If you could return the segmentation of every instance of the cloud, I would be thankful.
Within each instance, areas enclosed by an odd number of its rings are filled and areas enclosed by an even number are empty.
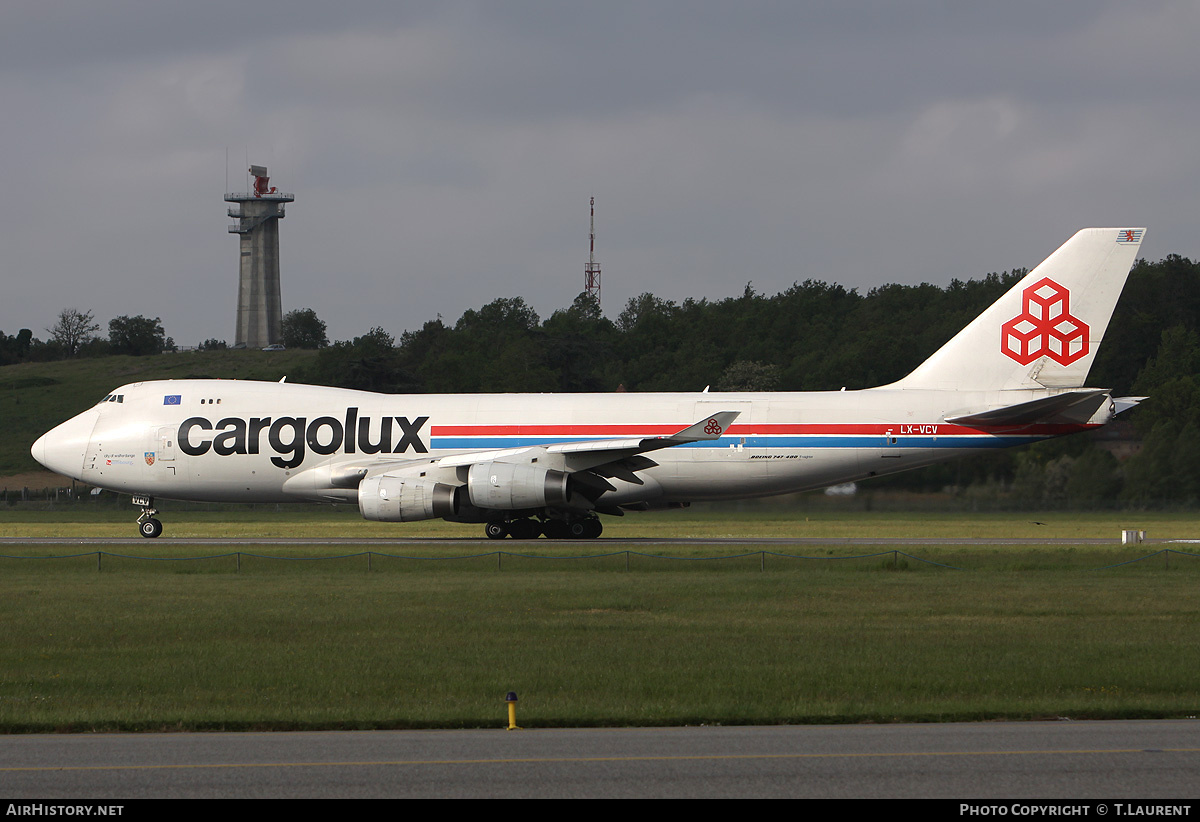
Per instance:
[[[648,290],[668,299],[737,295],[748,281],[767,294],[809,277],[865,289],[884,282],[938,282],[1036,263],[1081,226],[1105,223],[1150,224],[1146,253],[1195,255],[1197,68],[1191,53],[1200,14],[1188,3],[1016,3],[993,7],[857,2],[838,4],[619,2],[596,7],[544,2],[290,3],[176,5],[141,3],[16,4],[0,9],[0,141],[6,194],[0,213],[6,296],[0,303],[0,329],[43,328],[68,301],[103,318],[136,312],[159,317],[177,341],[233,337],[237,259],[222,194],[244,188],[248,161],[268,165],[275,183],[298,197],[281,227],[284,307],[313,307],[339,339],[381,324],[395,335],[441,313],[448,321],[497,297],[520,295],[545,316],[582,290],[589,197],[596,196],[605,311],[615,316],[629,297]]]

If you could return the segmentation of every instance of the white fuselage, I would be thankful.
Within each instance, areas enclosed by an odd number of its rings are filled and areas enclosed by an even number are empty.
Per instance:
[[[944,418],[969,409],[1017,404],[1055,393],[1031,390],[978,392],[883,387],[857,391],[789,393],[665,393],[445,395],[389,395],[309,385],[228,380],[185,380],[135,383],[117,389],[108,399],[46,434],[34,448],[35,457],[58,472],[109,490],[183,500],[260,502],[356,500],[356,485],[338,481],[339,467],[408,464],[481,451],[625,437],[665,437],[715,412],[740,412],[720,439],[676,445],[647,454],[657,464],[639,471],[640,485],[616,478],[600,500],[604,505],[653,504],[762,496],[818,488],[1083,430],[1108,421],[1108,407],[1084,424],[970,427],[945,423]]]

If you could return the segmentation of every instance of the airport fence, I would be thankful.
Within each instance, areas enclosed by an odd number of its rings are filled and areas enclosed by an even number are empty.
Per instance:
[[[34,563],[49,563],[104,572],[161,567],[187,573],[233,573],[293,570],[300,567],[369,572],[427,570],[431,569],[492,571],[579,570],[586,564],[592,570],[628,572],[667,570],[726,570],[770,572],[808,565],[859,563],[869,570],[906,571],[921,569],[963,571],[968,569],[894,549],[864,554],[820,556],[789,554],[764,550],[733,555],[690,557],[660,555],[628,550],[571,556],[497,551],[460,555],[422,556],[370,551],[324,556],[290,557],[239,551],[213,555],[178,557],[128,555],[102,550],[59,555],[25,556],[0,554],[0,569]],[[1078,570],[1104,571],[1136,565],[1169,570],[1183,562],[1196,569],[1190,561],[1200,557],[1200,553],[1174,548],[1163,549],[1103,566],[1082,567]]]
[[[83,502],[85,496],[73,486],[64,486],[33,488],[25,486],[10,488],[5,486],[0,493],[4,505],[11,506],[16,504],[33,502],[52,503]]]
[[[824,563],[854,561],[871,563],[876,567],[894,570],[907,570],[910,562],[932,568],[962,570],[954,566],[915,556],[897,549],[850,556],[804,556],[763,550],[732,555],[693,557],[661,555],[629,550],[579,555],[558,555],[497,551],[457,555],[406,555],[375,551],[365,551],[339,555],[291,557],[240,551],[212,555],[177,557],[131,555],[99,550],[69,554],[41,556],[0,555],[0,561],[17,563],[54,562],[94,568],[98,573],[157,565],[208,572],[227,572],[266,571],[301,566],[372,572],[427,569],[511,571],[576,568],[585,563],[594,569],[625,572],[688,568],[692,569],[755,570],[763,572],[803,562]]]

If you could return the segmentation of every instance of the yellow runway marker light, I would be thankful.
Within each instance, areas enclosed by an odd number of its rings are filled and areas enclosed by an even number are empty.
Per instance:
[[[521,729],[516,724],[516,705],[518,698],[516,692],[509,692],[506,696],[506,701],[508,708],[508,730],[517,730]]]

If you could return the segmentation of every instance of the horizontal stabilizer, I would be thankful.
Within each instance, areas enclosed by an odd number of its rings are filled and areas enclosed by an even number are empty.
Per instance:
[[[945,417],[946,422],[958,425],[990,426],[999,425],[1025,425],[1037,423],[1086,423],[1109,398],[1108,392],[1100,388],[1065,393],[982,412]]]
[[[1114,416],[1122,413],[1134,407],[1149,397],[1124,397],[1114,398]]]

